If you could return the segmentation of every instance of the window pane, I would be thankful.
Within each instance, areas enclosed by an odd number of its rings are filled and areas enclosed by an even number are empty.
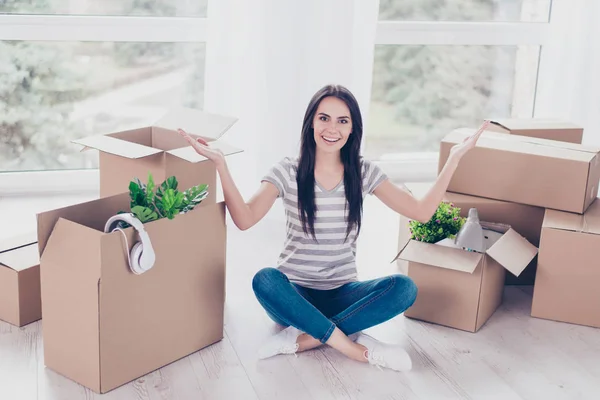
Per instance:
[[[2,0],[0,4],[0,13],[44,14],[79,15],[118,16],[171,16],[194,17],[206,17],[207,0]]]
[[[548,22],[551,4],[551,0],[380,0],[379,20],[416,21],[477,21],[532,22]]]
[[[123,129],[151,121],[170,107],[183,106],[202,109],[203,105],[205,54],[205,43],[140,43],[42,42],[0,41],[0,171],[97,168],[97,151],[80,152],[81,146],[70,143],[71,139]]]
[[[533,108],[539,53],[539,46],[381,46],[375,48],[372,94],[365,140],[365,155],[372,159],[385,158],[401,152],[438,152],[441,138],[453,129],[461,127],[478,127],[485,118],[516,117],[531,117]]]

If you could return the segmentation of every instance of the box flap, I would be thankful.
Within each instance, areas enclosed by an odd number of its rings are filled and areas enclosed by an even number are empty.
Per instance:
[[[477,147],[492,148],[499,148],[499,144],[506,144],[503,146],[515,151],[523,152],[528,150],[522,146],[525,145],[539,146],[542,148],[548,148],[559,149],[587,154],[591,156],[600,152],[600,147],[575,143],[565,142],[539,138],[529,136],[513,135],[509,135],[501,133],[489,131],[484,131],[478,140]],[[477,129],[469,128],[460,128],[454,130],[443,138],[443,142],[450,143],[460,143],[467,137],[473,135]]]
[[[508,118],[502,118],[498,119],[490,119],[490,124],[497,125],[509,130],[531,130],[554,129],[582,129],[581,127],[573,123],[556,119],[528,118],[530,119]]]
[[[526,239],[510,227],[503,235],[485,252],[506,269],[518,277],[536,255],[539,250],[526,240]]]
[[[0,254],[0,265],[4,265],[18,272],[39,265],[39,252],[36,244],[30,244],[30,245],[11,250]]]
[[[85,146],[84,150],[90,148],[126,158],[136,159],[145,157],[163,152],[162,150],[132,142],[123,140],[106,135],[95,135],[73,140],[70,142]]]
[[[597,198],[589,207],[583,215],[579,214],[547,209],[546,210],[542,227],[545,228],[550,228],[577,232],[581,232],[595,234],[600,234],[600,202]]]
[[[483,256],[481,253],[471,252],[460,249],[456,247],[451,239],[446,239],[435,244],[422,242],[414,240],[410,240],[404,248],[399,253],[396,258],[406,261],[430,265],[446,269],[450,269],[463,272],[473,273]]]
[[[237,118],[220,115],[189,108],[179,107],[170,110],[153,125],[155,126],[175,131],[180,128],[192,135],[196,135],[211,141],[219,138],[237,122]]]
[[[10,250],[29,245],[37,242],[37,231],[32,231],[20,235],[16,235],[5,239],[0,240],[0,253]]]
[[[180,158],[189,162],[196,163],[207,160],[207,158],[197,153],[192,146],[187,146],[185,147],[168,151],[168,153]],[[220,140],[212,142],[208,144],[212,148],[221,150],[226,156],[242,152],[242,150]]]

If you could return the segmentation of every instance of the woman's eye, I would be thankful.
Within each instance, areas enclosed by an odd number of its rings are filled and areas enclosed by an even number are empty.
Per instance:
[[[348,122],[348,120],[344,120],[346,119],[339,121],[343,124],[347,124]]]
[[[328,119],[326,117],[322,116],[320,118],[321,121],[325,121]]]

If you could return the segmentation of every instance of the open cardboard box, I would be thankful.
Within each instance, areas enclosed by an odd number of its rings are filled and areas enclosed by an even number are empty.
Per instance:
[[[577,213],[583,213],[595,199],[598,193],[598,183],[600,179],[600,148],[564,142],[491,132],[484,132],[473,149],[462,158],[448,186],[447,191]],[[474,129],[457,129],[444,137],[441,143],[438,167],[439,172],[444,167],[452,147],[476,132]]]
[[[600,246],[600,202],[598,198],[583,215],[552,210],[547,210],[543,222],[539,253],[538,269],[534,288],[531,315],[534,317],[600,328],[600,265],[598,253]]]
[[[445,192],[443,201],[449,202],[460,208],[461,217],[467,217],[470,208],[477,208],[480,220],[491,221],[508,225],[535,246],[539,246],[541,232],[545,209],[540,207],[473,196],[450,192]],[[507,271],[505,281],[505,285],[534,285],[538,257],[534,258],[518,277]],[[422,198],[431,187],[432,183],[406,183],[405,186],[418,198]],[[408,218],[401,216],[398,246],[400,248],[405,245],[410,235]],[[406,263],[399,259],[399,266]]]
[[[491,124],[487,129],[491,131],[539,138],[581,144],[583,136],[583,128],[573,123],[566,121],[554,119],[528,118],[506,118],[504,119],[490,119]]]
[[[452,239],[445,239],[437,243],[427,243],[414,240],[409,240],[404,248],[399,253],[396,258],[408,261],[408,276],[413,279],[419,291],[415,303],[403,314],[408,317],[471,332],[477,332],[493,314],[502,301],[506,269],[517,277],[537,254],[537,248],[507,225],[480,221],[484,231],[487,249],[485,253],[471,252],[457,247]]]
[[[139,238],[132,227],[123,230],[127,243],[119,230],[104,234],[106,220],[121,210],[129,210],[129,193],[115,195],[38,214],[38,240],[41,264],[42,319],[45,366],[99,393],[104,393],[223,339],[226,239],[225,206],[223,202],[215,203],[206,200],[187,213],[177,215],[171,220],[165,218],[143,224],[157,256],[153,269],[137,276],[129,269],[127,253]]]
[[[16,236],[0,241],[0,319],[13,325],[21,327],[41,319],[40,276],[38,247],[35,232],[28,234]]]
[[[219,139],[238,119],[187,108],[174,108],[150,125],[128,130],[102,135],[95,135],[71,141],[85,147],[81,150],[99,149],[100,198],[128,191],[129,182],[136,178],[146,181],[149,171],[153,176],[154,182],[160,185],[167,177],[176,176],[180,187],[187,188],[201,184],[208,184],[210,188],[217,188],[216,168],[213,163],[197,153],[176,130],[181,127],[193,137],[202,138],[209,143],[210,147],[220,150],[227,156],[243,151]],[[207,200],[214,203],[216,199],[216,191],[212,189]]]

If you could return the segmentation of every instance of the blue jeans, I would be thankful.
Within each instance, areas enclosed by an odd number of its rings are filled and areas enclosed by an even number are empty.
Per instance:
[[[293,326],[325,344],[337,326],[347,336],[384,322],[402,313],[414,303],[417,295],[417,287],[409,277],[398,274],[362,282],[351,282],[333,290],[319,290],[303,287],[289,281],[286,275],[274,268],[263,268],[255,275],[252,283],[254,292],[259,302],[274,321],[283,326]]]

